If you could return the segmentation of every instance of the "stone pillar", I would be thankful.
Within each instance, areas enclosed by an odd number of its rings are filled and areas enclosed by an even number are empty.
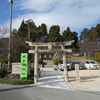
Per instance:
[[[17,63],[12,63],[12,74],[20,74],[20,72],[21,68],[20,70],[21,65],[18,61]]]
[[[66,60],[66,54],[67,53],[63,52],[63,57],[61,58],[63,58],[64,70],[65,81],[68,82],[69,81],[68,77],[68,73]],[[65,48],[65,46],[62,46],[62,50],[66,49]]]
[[[2,62],[0,62],[0,69],[2,69]]]
[[[36,85],[38,78],[38,52],[36,52],[35,53],[35,57],[34,70],[34,81]],[[36,45],[35,50],[37,51],[37,47]]]

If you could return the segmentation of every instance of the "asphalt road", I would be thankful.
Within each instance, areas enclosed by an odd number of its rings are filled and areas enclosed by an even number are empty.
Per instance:
[[[100,92],[92,92],[88,91],[90,92],[84,91],[69,90],[59,89],[46,88],[42,87],[34,87],[33,85],[29,86],[16,86],[10,85],[0,84],[0,100],[100,100]]]

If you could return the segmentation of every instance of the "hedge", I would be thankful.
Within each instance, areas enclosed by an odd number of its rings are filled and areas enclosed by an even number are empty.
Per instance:
[[[4,69],[0,69],[0,78],[6,77],[5,76],[5,75],[7,72],[8,71]]]
[[[2,83],[14,85],[24,85],[33,84],[34,83],[34,79],[33,78],[28,80],[24,79],[13,79],[1,78],[0,81],[0,83]]]

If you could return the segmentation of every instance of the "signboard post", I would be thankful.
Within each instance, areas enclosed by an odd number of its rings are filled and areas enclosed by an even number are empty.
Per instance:
[[[20,76],[21,78],[26,77],[27,80],[28,68],[28,54],[26,53],[21,53],[21,65]]]

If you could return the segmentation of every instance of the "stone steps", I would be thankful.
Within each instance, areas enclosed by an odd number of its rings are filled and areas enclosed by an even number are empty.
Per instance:
[[[44,68],[53,68],[54,66],[52,62],[52,60],[43,60],[44,64]]]

